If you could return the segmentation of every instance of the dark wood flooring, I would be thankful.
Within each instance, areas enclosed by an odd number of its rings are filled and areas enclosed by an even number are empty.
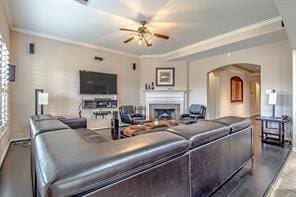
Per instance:
[[[243,197],[251,197],[264,196],[265,193],[269,188],[271,184],[278,174],[288,155],[289,151],[289,147],[283,148],[266,144],[262,145],[260,139],[259,135],[260,123],[253,121],[254,128],[254,150],[255,152],[253,173],[250,175],[250,170],[251,166],[250,163],[243,168],[216,192],[212,196],[218,197],[220,196]],[[24,143],[12,143],[0,173],[0,196],[7,197],[28,197],[32,196],[30,169],[30,148],[28,142]]]

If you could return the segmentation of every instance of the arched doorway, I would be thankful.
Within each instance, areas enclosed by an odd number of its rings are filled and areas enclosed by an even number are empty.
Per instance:
[[[243,63],[236,63],[238,64],[233,64],[222,66],[208,73],[207,76],[208,112],[208,118],[213,119],[225,116],[233,116],[250,117],[255,116],[260,114],[261,108],[261,88],[260,67],[259,65]]]

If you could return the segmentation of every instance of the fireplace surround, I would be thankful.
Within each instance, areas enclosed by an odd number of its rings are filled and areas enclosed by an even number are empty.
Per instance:
[[[158,113],[158,112],[167,110],[167,112],[170,112],[171,119],[178,119],[180,115],[180,114],[184,113],[187,106],[185,100],[186,102],[186,92],[188,91],[182,90],[147,90],[149,91],[145,91],[145,98],[146,114],[146,118],[150,120],[155,120],[159,114]]]

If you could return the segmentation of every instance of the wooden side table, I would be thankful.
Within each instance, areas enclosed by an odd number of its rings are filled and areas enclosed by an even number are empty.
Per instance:
[[[285,136],[284,138],[286,122],[287,124],[290,120],[289,118],[285,119],[279,118],[281,117],[274,117],[260,116],[262,117],[257,117],[256,120],[260,120],[261,122],[261,139],[262,143],[274,144],[275,145],[284,146],[284,142],[285,138]],[[278,127],[271,127],[270,123],[277,123],[278,125]]]

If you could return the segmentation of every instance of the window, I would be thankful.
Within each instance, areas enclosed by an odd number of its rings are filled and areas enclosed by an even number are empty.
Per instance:
[[[9,53],[5,44],[1,36],[0,37],[0,133],[7,127],[8,119],[8,67],[9,57]]]

